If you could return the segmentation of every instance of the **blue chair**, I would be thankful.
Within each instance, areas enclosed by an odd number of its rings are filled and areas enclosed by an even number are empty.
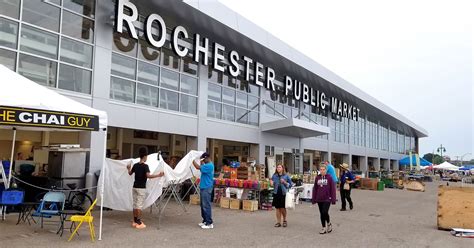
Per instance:
[[[64,193],[60,192],[49,192],[44,195],[44,196],[38,208],[33,216],[39,216],[41,219],[41,228],[43,228],[43,217],[50,218],[53,216],[60,216],[62,211],[64,210],[65,201],[65,197]]]

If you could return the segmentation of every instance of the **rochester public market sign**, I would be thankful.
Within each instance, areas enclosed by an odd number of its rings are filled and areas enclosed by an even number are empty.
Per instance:
[[[276,72],[270,67],[266,66],[246,56],[240,56],[237,51],[231,50],[228,55],[229,64],[225,65],[225,61],[224,53],[226,48],[217,42],[213,42],[213,68],[218,71],[224,72],[226,68],[232,77],[236,77],[240,74],[239,61],[243,60],[245,67],[245,77],[246,81],[250,82],[250,70],[252,65],[255,73],[254,80],[254,84],[272,91],[276,92],[274,83]],[[293,79],[289,76],[285,76],[285,88],[284,92],[286,96],[291,95],[294,99],[324,110],[329,107],[332,114],[358,121],[360,113],[360,109],[336,98],[332,96],[330,103],[325,93],[315,89],[300,81]],[[127,0],[117,0],[115,20],[115,32],[123,33],[123,24],[127,24],[130,36],[138,40],[138,35],[133,23],[138,20],[138,11],[136,6]],[[166,23],[160,15],[153,13],[148,16],[144,24],[144,34],[147,41],[154,47],[159,48],[165,44],[166,38]],[[196,63],[202,62],[204,65],[208,65],[209,55],[209,39],[195,32],[193,47],[194,49],[193,58]],[[190,37],[184,26],[176,26],[171,33],[171,43],[173,51],[180,57],[185,57],[188,53],[188,48],[179,45],[177,41]],[[125,14],[125,8],[129,9],[130,15]],[[158,28],[152,28],[152,24],[156,24]]]
[[[43,127],[61,129],[69,129],[82,130],[95,131],[99,130],[99,123],[98,116],[77,114],[71,113],[33,109],[11,107],[5,106],[0,106],[0,125],[34,127]]]

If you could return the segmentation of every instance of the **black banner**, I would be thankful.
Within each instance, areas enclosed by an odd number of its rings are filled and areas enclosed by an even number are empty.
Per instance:
[[[67,129],[98,131],[99,129],[99,120],[98,116],[92,115],[87,115],[62,112],[33,109],[19,108],[4,106],[0,106],[0,125],[20,126],[35,127],[41,127]]]

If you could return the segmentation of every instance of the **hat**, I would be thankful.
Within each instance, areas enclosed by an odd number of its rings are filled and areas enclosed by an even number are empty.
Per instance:
[[[344,163],[340,165],[341,168],[345,170],[349,170],[349,165],[346,163]]]
[[[201,158],[202,159],[210,157],[209,153],[205,152],[201,155],[200,159]]]

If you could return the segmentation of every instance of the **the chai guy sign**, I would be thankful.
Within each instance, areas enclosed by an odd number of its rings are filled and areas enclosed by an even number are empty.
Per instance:
[[[43,127],[61,129],[86,130],[91,131],[99,131],[99,120],[98,116],[92,115],[87,115],[63,112],[51,111],[35,109],[11,107],[7,106],[0,106],[0,125],[34,127]]]

